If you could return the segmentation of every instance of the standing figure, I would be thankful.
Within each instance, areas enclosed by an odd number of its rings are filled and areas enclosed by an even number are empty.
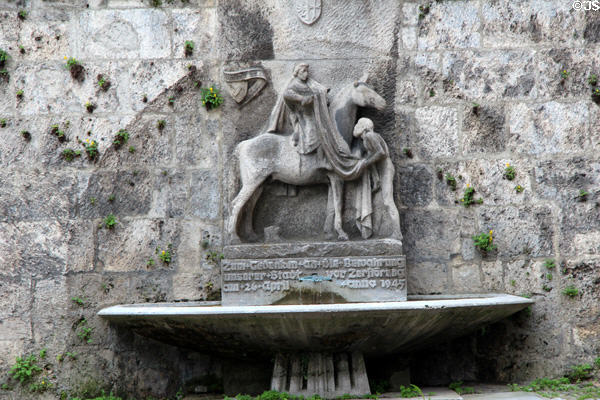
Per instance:
[[[365,118],[361,118],[354,127],[353,137],[362,139],[363,145],[366,151],[366,164],[369,166],[358,181],[357,192],[355,197],[356,217],[356,223],[364,239],[371,237],[373,230],[373,212],[372,197],[375,192],[381,191],[381,195],[392,230],[391,238],[402,240],[402,235],[400,229],[399,214],[393,198],[393,181],[395,170],[389,155],[389,150],[384,140],[378,133],[374,132],[374,126],[372,120]]]
[[[318,130],[319,121],[317,121],[318,116],[315,113],[315,105],[321,97],[326,100],[327,90],[324,86],[309,77],[309,65],[305,63],[301,63],[295,66],[292,79],[288,84],[283,94],[279,99],[271,115],[267,132],[285,132],[285,124],[289,121],[292,127],[292,142],[298,153],[305,155],[313,153],[320,145]]]

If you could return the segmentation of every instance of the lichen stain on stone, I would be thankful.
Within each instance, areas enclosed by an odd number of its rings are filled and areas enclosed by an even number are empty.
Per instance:
[[[243,2],[236,0],[226,2],[220,2],[218,9],[218,13],[220,22],[220,31],[219,35],[221,42],[220,47],[227,59],[251,60],[274,59],[273,38],[273,30],[267,18],[262,14],[260,10],[248,10]]]

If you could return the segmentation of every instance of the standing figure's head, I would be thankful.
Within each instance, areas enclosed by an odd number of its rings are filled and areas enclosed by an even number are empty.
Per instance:
[[[360,118],[356,124],[353,131],[353,136],[357,138],[361,137],[364,133],[368,132],[373,131],[374,127],[372,120],[368,118]]]
[[[305,81],[308,79],[309,71],[308,73],[309,67],[310,66],[306,63],[300,63],[295,66],[293,73],[294,77],[298,77],[300,80]]]

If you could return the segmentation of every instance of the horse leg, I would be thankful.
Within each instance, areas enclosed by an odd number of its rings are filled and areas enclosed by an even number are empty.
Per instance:
[[[333,229],[334,222],[335,208],[333,202],[333,194],[331,182],[328,186],[328,192],[326,213],[326,217],[324,227],[324,231],[326,239],[330,240],[334,238],[334,234]]]
[[[256,190],[262,184],[266,177],[258,176],[251,177],[249,182],[244,182],[240,191],[233,201],[232,204],[231,214],[228,223],[228,232],[230,235],[233,243],[237,243],[241,242],[237,232],[237,229],[242,211],[244,206]]]
[[[253,228],[253,213],[258,200],[262,193],[263,189],[263,185],[260,185],[254,192],[250,197],[244,208],[245,212],[245,217],[241,227],[244,229],[244,235],[251,241],[257,241],[258,237]]]
[[[333,174],[328,174],[329,179],[333,195],[334,211],[335,209],[334,220],[334,228],[338,234],[338,240],[348,240],[348,236],[343,229],[342,225],[343,191],[343,182],[337,175]]]

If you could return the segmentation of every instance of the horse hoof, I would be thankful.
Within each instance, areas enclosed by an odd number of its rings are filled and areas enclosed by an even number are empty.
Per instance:
[[[230,239],[230,245],[237,245],[242,243],[240,238],[237,236],[232,236]]]
[[[334,236],[333,232],[328,232],[326,233],[325,234],[325,239],[328,240],[334,240],[335,238],[335,234]]]
[[[347,234],[346,233],[342,233],[338,235],[338,240],[342,241],[346,241],[350,239],[349,238]]]

